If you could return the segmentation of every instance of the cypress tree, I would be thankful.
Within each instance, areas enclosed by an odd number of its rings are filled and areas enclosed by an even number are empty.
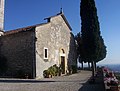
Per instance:
[[[77,51],[77,56],[79,59],[80,64],[81,62],[82,68],[83,70],[83,64],[84,60],[83,56],[84,58],[83,53],[84,55],[83,51],[84,52],[82,48],[82,44],[80,32],[76,34],[78,35],[75,36],[75,39],[77,43],[77,49],[76,47]]]
[[[103,40],[101,35],[100,33],[99,20],[98,22],[97,10],[95,6],[95,1],[93,0],[81,0],[80,8],[81,24],[81,36],[82,44],[84,52],[84,60],[87,60],[87,62],[91,62],[92,64],[92,74],[94,77],[95,68],[94,63],[98,62],[105,58],[106,56],[106,46],[104,44],[104,40]]]

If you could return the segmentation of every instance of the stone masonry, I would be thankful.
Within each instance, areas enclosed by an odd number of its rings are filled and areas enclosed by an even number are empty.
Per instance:
[[[76,53],[75,47],[75,43],[73,39],[74,39],[74,36],[72,35],[70,27],[68,27],[68,26],[65,22],[64,18],[65,18],[63,14],[59,14],[61,15],[54,16],[49,18],[50,20],[47,24],[36,27],[36,39],[37,37],[36,46],[36,76],[39,77],[43,77],[43,71],[47,69],[49,67],[55,64],[57,64],[59,67],[61,63],[61,59],[62,53],[61,55],[61,50],[64,50],[65,54],[64,56],[65,58],[65,71],[67,71],[68,70],[68,63],[72,63],[70,64],[69,65],[75,65],[76,58],[76,54],[75,51]],[[43,51],[44,47],[48,48],[48,59],[46,62],[43,57],[44,55],[43,56]],[[72,47],[72,48],[70,47],[71,45]],[[72,52],[72,56],[71,54]],[[75,62],[72,62],[73,61]],[[75,64],[72,64],[73,63]]]
[[[24,32],[24,31],[22,32],[10,34],[7,34],[7,31],[4,36],[2,36],[1,40],[2,44],[1,49],[1,53],[7,60],[7,64],[8,68],[6,73],[5,76],[10,77],[18,77],[20,75],[25,74],[29,74],[32,78],[33,76],[33,67],[34,63],[32,62],[36,59],[34,59],[35,54],[34,43],[35,45],[34,40],[35,40],[34,37],[35,39],[34,31],[28,30],[30,31]]]
[[[43,24],[40,24],[23,28],[18,29],[5,32],[3,36],[0,37],[1,45],[0,49],[1,48],[0,52],[7,60],[7,71],[1,76],[10,77],[17,77],[22,74],[23,75],[29,75],[30,78],[42,78],[43,76],[43,71],[47,69],[55,64],[58,66],[63,65],[64,67],[64,74],[66,74],[70,66],[75,65],[76,67],[76,51],[75,40],[73,35],[71,31],[72,30],[63,13],[60,13],[56,15],[48,18],[47,17],[48,22]],[[45,59],[45,54],[48,57],[46,58]]]

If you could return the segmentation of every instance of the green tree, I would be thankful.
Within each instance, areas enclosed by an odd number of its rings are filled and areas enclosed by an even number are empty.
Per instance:
[[[82,52],[81,54],[82,50],[82,45],[80,44],[82,44],[80,32],[76,34],[78,35],[75,36],[76,43],[77,41],[77,47],[76,45],[77,49],[76,47],[77,51],[77,57],[79,60],[79,61],[82,65],[82,70],[83,68],[83,62],[84,62],[81,57]]]
[[[87,63],[85,62],[87,62],[85,59],[85,55],[84,57],[85,53],[86,52],[84,52],[82,43],[81,36],[80,32],[78,33],[77,34],[75,37],[77,44],[77,56],[79,59],[79,61],[82,65],[82,70],[83,68],[83,62]]]
[[[98,22],[97,10],[95,6],[95,1],[93,0],[81,0],[80,8],[81,24],[81,37],[82,45],[84,53],[83,57],[81,58],[84,58],[85,62],[87,59],[87,62],[91,62],[92,64],[92,74],[94,77],[95,72],[94,74],[95,70],[95,66],[96,62],[98,62],[105,58],[106,56],[106,45],[105,47],[104,42],[100,33],[99,20]]]

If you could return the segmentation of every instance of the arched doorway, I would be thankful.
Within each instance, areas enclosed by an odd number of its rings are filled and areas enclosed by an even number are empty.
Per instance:
[[[63,74],[65,74],[65,70],[66,64],[65,59],[66,55],[65,57],[65,51],[66,50],[62,49],[60,51],[60,65],[62,73]]]

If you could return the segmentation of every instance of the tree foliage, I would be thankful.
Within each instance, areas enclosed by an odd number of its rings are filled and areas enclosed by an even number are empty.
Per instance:
[[[100,33],[100,29],[97,13],[97,9],[96,9],[94,0],[81,0],[80,10],[81,20],[82,21],[81,24],[81,36],[82,44],[84,52],[85,55],[82,56],[85,56],[81,58],[83,58],[89,62],[93,62],[91,61],[97,62],[105,58],[106,56],[106,45],[105,47],[103,39]]]
[[[80,59],[79,62],[82,63],[83,62],[87,62],[83,59],[85,59],[84,56],[85,58],[84,54],[85,56],[85,52],[84,52],[82,43],[81,36],[80,32],[76,34],[78,35],[75,36],[75,39],[77,43],[77,56],[81,58]]]
[[[95,6],[95,1],[93,0],[81,0],[80,10],[81,22],[81,34],[82,48],[83,54],[81,54],[81,58],[88,62],[89,64],[91,61],[92,65],[92,76],[94,77],[96,68],[95,65],[96,67],[96,62],[98,62],[105,58],[106,56],[106,46],[104,45],[104,41],[102,37],[100,32],[100,28],[97,14],[97,10]]]

